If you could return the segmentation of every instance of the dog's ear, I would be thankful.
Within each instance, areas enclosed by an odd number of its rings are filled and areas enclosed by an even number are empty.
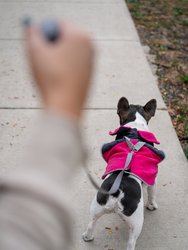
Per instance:
[[[148,102],[147,102],[143,108],[144,109],[147,121],[149,121],[155,114],[157,106],[157,102],[156,99],[152,99]]]
[[[120,119],[120,124],[123,124],[125,119],[126,119],[129,108],[129,103],[127,99],[128,98],[122,97],[121,97],[118,102],[117,109],[117,114],[119,115]]]
[[[117,108],[117,112],[122,111],[128,111],[129,107],[129,103],[127,99],[128,98],[122,97],[121,97],[118,102]]]

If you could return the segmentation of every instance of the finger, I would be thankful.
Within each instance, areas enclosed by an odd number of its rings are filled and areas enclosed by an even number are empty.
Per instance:
[[[75,37],[81,34],[82,33],[78,27],[72,23],[71,23],[67,21],[63,21],[65,22],[60,22],[59,25],[61,34],[63,34],[63,36],[62,37],[66,39],[66,38],[70,38]]]
[[[37,50],[37,51],[41,49],[44,49],[46,46],[44,39],[42,35],[39,27],[33,25],[33,26],[26,28],[25,31],[26,44],[29,50]]]

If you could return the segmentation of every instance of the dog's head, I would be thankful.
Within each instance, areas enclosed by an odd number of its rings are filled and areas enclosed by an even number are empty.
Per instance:
[[[117,113],[119,117],[120,121],[120,125],[124,125],[129,123],[135,123],[133,122],[139,123],[139,120],[146,123],[146,126],[153,115],[154,117],[156,111],[157,103],[155,99],[152,99],[143,106],[139,105],[137,105],[129,104],[129,102],[126,97],[121,97],[118,103],[117,108]]]

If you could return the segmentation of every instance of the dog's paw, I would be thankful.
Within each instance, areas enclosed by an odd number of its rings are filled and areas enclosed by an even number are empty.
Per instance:
[[[156,202],[155,201],[151,203],[149,202],[147,203],[146,208],[151,211],[153,211],[159,208],[158,207],[158,206]]]
[[[94,237],[93,236],[89,237],[88,236],[86,233],[83,233],[82,238],[85,242],[89,242],[94,240]]]

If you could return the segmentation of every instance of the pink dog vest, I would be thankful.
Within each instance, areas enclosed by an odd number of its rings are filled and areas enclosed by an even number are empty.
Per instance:
[[[156,138],[152,133],[145,131],[140,131],[136,129],[129,128],[129,127],[122,126],[118,128],[113,132],[109,132],[110,135],[118,135],[122,133],[124,135],[122,139],[117,139],[110,143],[104,144],[102,148],[103,159],[107,162],[107,166],[105,172],[102,177],[103,179],[109,174],[115,171],[123,170],[128,173],[136,176],[142,181],[148,185],[155,185],[155,179],[157,175],[158,171],[158,165],[165,157],[164,153],[153,146],[153,144],[160,144]],[[134,152],[132,159],[129,165],[125,169],[125,164],[128,153],[131,151],[126,142],[124,136],[129,137],[131,142],[136,145],[138,141],[144,141],[145,143],[143,147],[137,152]]]

